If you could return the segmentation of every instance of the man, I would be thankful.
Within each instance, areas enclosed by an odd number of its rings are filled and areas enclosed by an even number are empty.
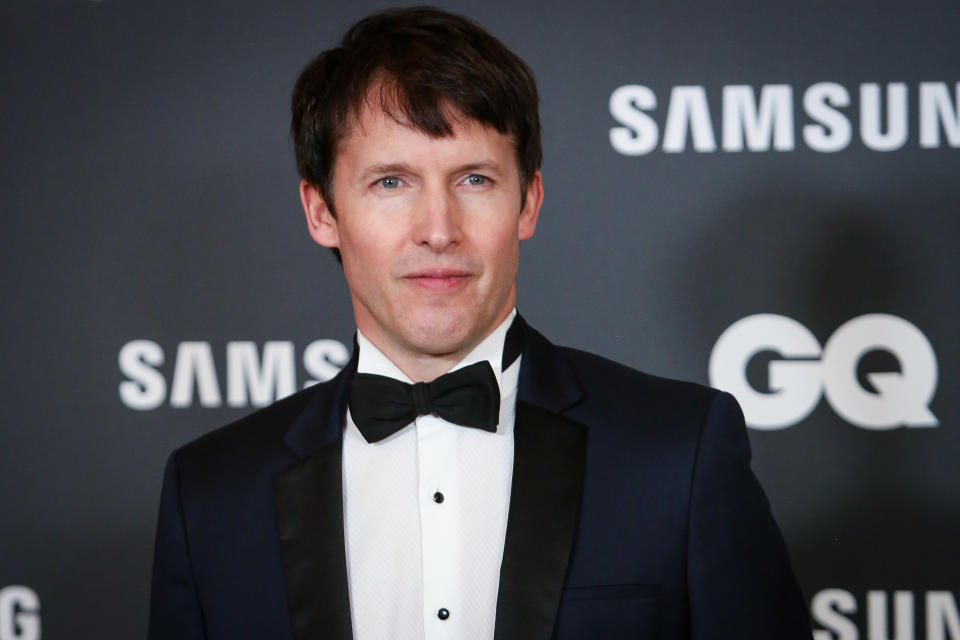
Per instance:
[[[418,8],[377,13],[354,26],[337,48],[323,53],[302,72],[294,92],[292,129],[301,181],[300,194],[312,238],[341,259],[358,327],[353,358],[340,375],[180,448],[168,463],[161,502],[152,590],[150,638],[498,638],[736,638],[809,639],[806,610],[765,498],[749,468],[749,450],[741,413],[732,397],[700,386],[654,378],[586,353],[554,346],[515,314],[519,243],[534,234],[543,197],[536,86],[525,64],[477,25],[438,10]]]

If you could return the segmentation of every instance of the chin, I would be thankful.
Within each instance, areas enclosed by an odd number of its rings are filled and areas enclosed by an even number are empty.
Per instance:
[[[434,355],[440,355],[452,353],[471,346],[471,329],[459,314],[434,314],[430,316],[415,320],[406,326],[411,329],[406,332],[408,341],[417,351]]]
[[[466,337],[455,332],[439,331],[429,331],[419,332],[414,336],[410,336],[410,342],[416,351],[421,353],[439,356],[457,352],[469,346],[469,341]]]

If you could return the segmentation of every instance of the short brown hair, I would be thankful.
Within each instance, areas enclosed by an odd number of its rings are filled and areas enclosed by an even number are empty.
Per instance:
[[[453,135],[450,116],[458,112],[512,138],[519,170],[522,204],[528,183],[542,163],[537,88],[528,65],[484,29],[469,19],[429,7],[382,10],[359,21],[347,31],[338,47],[322,52],[303,69],[293,91],[291,133],[300,177],[318,189],[333,214],[332,188],[333,168],[338,146],[363,108],[372,87],[379,86],[379,106],[390,118],[437,138]]]

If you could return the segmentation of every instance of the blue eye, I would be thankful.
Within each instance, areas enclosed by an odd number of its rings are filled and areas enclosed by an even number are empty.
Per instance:
[[[467,183],[474,186],[478,186],[486,183],[488,179],[484,176],[476,174],[471,174],[466,179]]]
[[[394,176],[390,176],[382,178],[378,181],[378,185],[386,189],[396,189],[400,184],[400,179]]]

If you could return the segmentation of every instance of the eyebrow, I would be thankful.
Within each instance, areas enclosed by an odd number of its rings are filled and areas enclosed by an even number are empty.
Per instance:
[[[414,171],[410,165],[403,163],[390,163],[388,164],[379,164],[368,167],[362,174],[365,179],[375,175],[398,174],[410,173]]]
[[[462,165],[456,169],[453,173],[457,173],[479,171],[487,172],[495,174],[499,176],[501,172],[500,164],[492,160],[488,160]]]
[[[404,163],[387,163],[373,165],[367,168],[362,175],[365,180],[377,175],[403,174],[416,173],[416,171],[411,165]],[[493,160],[482,161],[467,163],[456,167],[449,173],[453,174],[476,171],[483,171],[493,173],[499,175],[501,172],[499,163]]]

